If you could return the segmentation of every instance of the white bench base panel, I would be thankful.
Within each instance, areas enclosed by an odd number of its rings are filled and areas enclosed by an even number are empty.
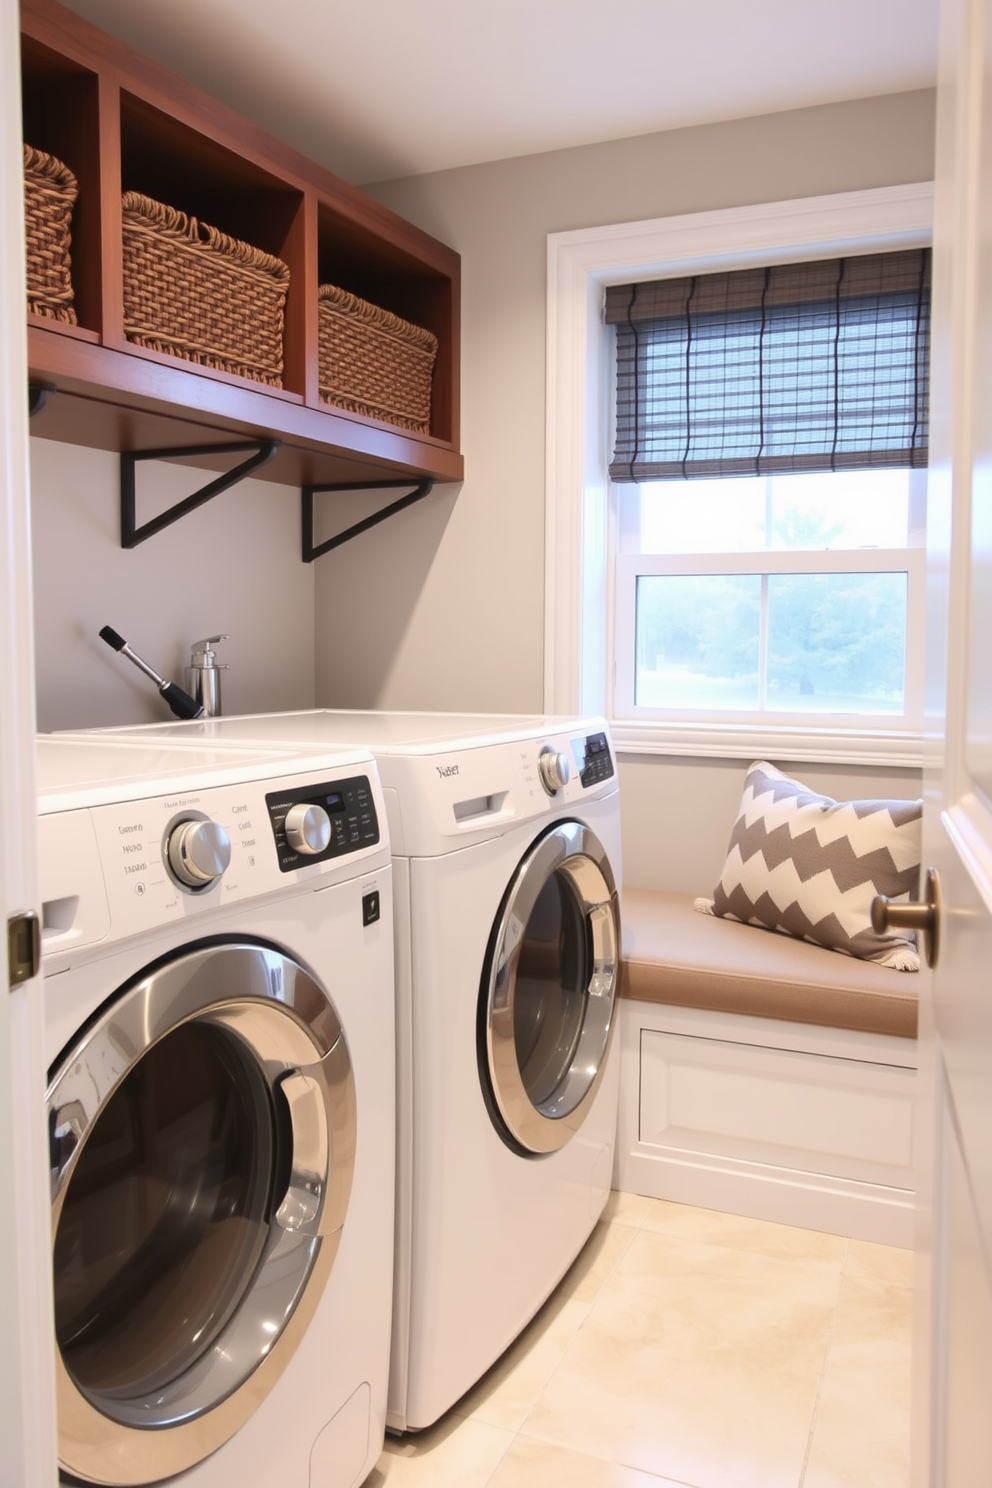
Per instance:
[[[914,1243],[917,1051],[913,1040],[623,1000],[620,1008],[621,1088],[614,1185],[623,1191],[908,1248]]]

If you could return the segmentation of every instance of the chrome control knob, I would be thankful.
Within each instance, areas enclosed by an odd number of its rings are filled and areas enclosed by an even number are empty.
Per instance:
[[[547,747],[541,751],[538,760],[538,770],[542,785],[551,796],[555,794],[569,781],[571,773],[568,761],[564,754]]]
[[[168,862],[175,876],[181,883],[193,888],[203,888],[219,880],[230,864],[231,856],[230,838],[224,828],[214,821],[191,820],[179,824],[170,834],[167,845]]]
[[[306,856],[318,855],[328,847],[331,835],[330,819],[326,811],[318,805],[307,803],[298,803],[290,808],[285,819],[285,832],[289,846],[297,853]]]

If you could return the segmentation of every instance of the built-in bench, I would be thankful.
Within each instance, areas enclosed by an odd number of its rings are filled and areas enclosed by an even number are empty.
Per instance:
[[[919,976],[852,959],[782,935],[697,913],[692,896],[630,888],[622,898],[621,1039],[621,1103],[615,1185],[628,1191],[900,1245],[913,1244],[916,1043]]]

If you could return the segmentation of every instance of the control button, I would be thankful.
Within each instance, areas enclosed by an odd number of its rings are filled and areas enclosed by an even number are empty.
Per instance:
[[[584,785],[589,786],[609,779],[614,775],[612,761],[608,757],[597,760],[586,766],[581,778]]]
[[[379,891],[372,891],[362,896],[363,926],[369,926],[380,919],[380,898]]]
[[[542,749],[538,758],[538,770],[541,782],[548,794],[554,795],[566,784],[570,777],[570,768],[566,755],[547,747]]]
[[[330,818],[322,807],[309,803],[298,803],[289,810],[285,819],[285,833],[289,846],[296,852],[305,856],[315,856],[325,851],[330,841]]]
[[[373,841],[379,840],[375,807],[367,777],[355,777],[347,780],[330,780],[306,790],[305,800],[284,791],[267,794],[265,800],[274,835],[279,868],[284,874],[297,871],[309,860],[324,859],[361,850],[363,845],[364,816],[368,816]],[[255,847],[254,842],[245,842],[244,847]]]
[[[231,856],[230,840],[225,829],[216,822],[195,820],[180,823],[170,834],[167,845],[168,864],[176,878],[184,885],[195,888],[204,888],[219,880],[230,864]]]

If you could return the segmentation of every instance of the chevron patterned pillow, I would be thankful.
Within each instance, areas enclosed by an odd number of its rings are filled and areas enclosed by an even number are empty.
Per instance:
[[[919,957],[912,941],[898,934],[877,935],[870,924],[870,904],[876,893],[896,897],[916,891],[920,871],[922,802],[891,800],[836,801],[812,791],[764,761],[753,763],[747,773],[740,810],[732,832],[727,859],[712,900],[696,899],[695,906],[699,911],[779,931],[847,954],[906,971],[919,970]]]

